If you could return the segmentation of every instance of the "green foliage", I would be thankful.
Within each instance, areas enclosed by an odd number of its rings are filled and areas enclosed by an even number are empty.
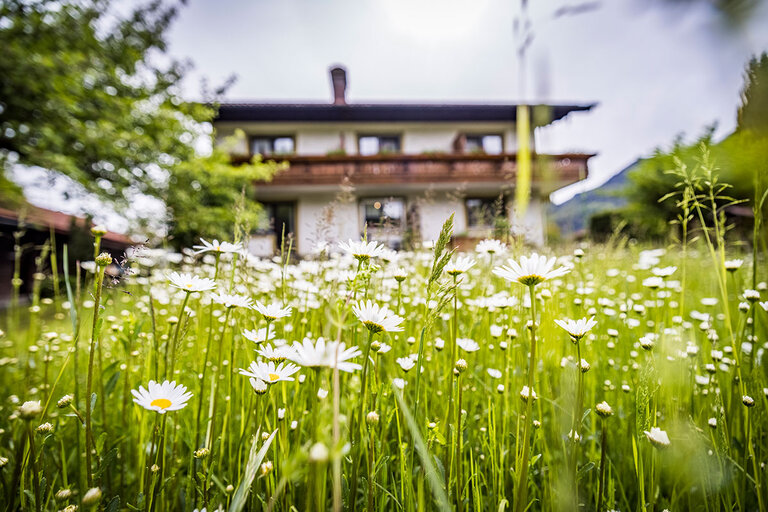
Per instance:
[[[745,74],[745,83],[742,93],[741,105],[738,111],[738,124],[739,130],[749,130],[764,134],[768,133],[768,53],[763,53],[759,56],[753,57],[748,64]]]
[[[165,33],[177,10],[158,1],[136,8],[125,17],[117,17],[110,0],[93,0],[80,2],[41,0],[8,0],[0,3],[0,48],[0,103],[0,152],[23,165],[38,166],[64,174],[118,208],[127,207],[138,192],[160,197],[165,188],[165,179],[175,163],[192,157],[196,122],[210,120],[214,110],[204,105],[184,102],[176,95],[184,67],[175,61],[164,67],[154,65],[148,57],[151,53],[165,51]]]
[[[259,204],[254,199],[254,181],[259,180],[266,180],[286,165],[273,162],[262,162],[258,155],[249,163],[238,166],[231,165],[229,155],[225,147],[215,147],[210,155],[193,158],[176,166],[170,179],[166,200],[172,219],[171,226],[175,245],[191,245],[201,237],[207,238],[228,239],[233,236],[233,226],[240,225],[255,226],[259,224],[262,211]],[[235,208],[235,204],[240,204],[240,208]]]

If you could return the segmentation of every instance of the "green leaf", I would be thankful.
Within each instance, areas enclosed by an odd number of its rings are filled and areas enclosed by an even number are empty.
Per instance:
[[[424,468],[426,477],[435,500],[438,509],[442,511],[451,511],[450,503],[437,471],[434,465],[426,444],[419,431],[419,428],[409,409],[403,399],[399,389],[392,385],[393,391],[404,417],[422,464]]]
[[[229,510],[229,512],[240,512],[246,505],[248,494],[257,471],[263,460],[277,432],[276,428],[257,452],[259,435],[257,434],[253,439],[244,475],[233,497]]]

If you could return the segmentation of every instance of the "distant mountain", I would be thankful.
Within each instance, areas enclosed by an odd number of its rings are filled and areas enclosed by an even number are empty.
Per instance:
[[[558,205],[550,205],[548,212],[549,219],[557,224],[563,236],[567,236],[587,229],[590,217],[598,213],[623,207],[627,202],[622,190],[627,186],[629,171],[635,168],[642,161],[639,159],[618,172],[602,185],[594,189],[577,194],[567,201]]]

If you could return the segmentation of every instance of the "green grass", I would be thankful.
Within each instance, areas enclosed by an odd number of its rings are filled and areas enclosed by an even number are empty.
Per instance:
[[[473,254],[478,263],[454,283],[430,250],[400,254],[396,262],[359,263],[350,257],[327,257],[285,265],[267,260],[187,255],[181,264],[170,264],[164,255],[131,261],[136,273],[117,282],[105,279],[98,320],[93,319],[98,287],[91,272],[65,282],[70,297],[34,298],[34,308],[13,308],[3,315],[0,355],[0,447],[3,506],[34,510],[59,510],[81,501],[90,486],[101,489],[100,509],[109,510],[191,510],[195,508],[246,510],[430,510],[597,510],[766,510],[765,463],[768,454],[766,336],[767,314],[759,302],[740,312],[743,290],[753,287],[750,263],[727,275],[705,246],[691,245],[684,254],[673,246],[651,263],[638,247],[589,246],[581,260],[568,255],[561,261],[574,267],[566,276],[535,286],[537,356],[532,372],[537,400],[531,403],[530,463],[523,469],[527,407],[518,394],[528,380],[531,329],[527,287],[501,279],[490,272],[507,258]],[[365,395],[361,391],[362,373],[302,368],[294,381],[274,383],[261,395],[237,371],[257,359],[256,345],[242,336],[242,330],[267,326],[260,314],[247,308],[226,309],[210,302],[210,292],[186,294],[170,286],[166,275],[174,269],[216,279],[219,290],[294,307],[291,316],[270,323],[278,343],[322,337],[366,349],[370,340],[392,346],[387,353],[371,351]],[[134,404],[130,390],[166,379],[185,385],[193,395],[185,408],[162,415]],[[371,335],[351,310],[363,297],[400,312],[404,331]],[[576,346],[554,320],[594,315],[598,325]],[[678,266],[660,290],[642,286],[653,268]],[[670,446],[656,449],[643,434],[653,426],[666,431]],[[20,404],[39,399],[43,410],[27,420],[18,415]],[[453,346],[455,337],[473,339],[481,349],[470,353]],[[395,359],[414,354],[419,364],[405,373]],[[595,405],[606,400],[614,414],[604,418],[595,414]],[[404,267],[408,276],[400,285],[392,276],[394,267]],[[640,337],[655,334],[653,349],[641,349]],[[77,396],[70,406],[59,408],[56,402],[66,394]],[[491,297],[511,296],[506,306],[491,305]],[[90,397],[86,394],[90,355],[93,374]],[[457,358],[466,360],[467,369],[454,376]],[[590,364],[583,375],[577,366],[578,354]],[[517,258],[530,252],[518,247],[505,256]],[[87,436],[93,438],[90,466],[86,457]],[[91,403],[91,436],[83,426]],[[73,491],[64,500],[55,497],[63,488]],[[743,394],[754,399],[754,408],[743,405]],[[576,444],[567,436],[574,428],[580,436]],[[717,298],[716,305],[703,305],[701,298]],[[741,351],[746,340],[752,340],[752,351]],[[53,430],[34,431],[48,421]],[[522,501],[518,480],[527,488]],[[401,390],[392,379],[406,381]],[[366,417],[375,410],[378,422]]]

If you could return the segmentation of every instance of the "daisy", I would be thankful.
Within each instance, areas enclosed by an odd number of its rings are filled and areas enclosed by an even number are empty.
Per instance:
[[[186,273],[181,274],[177,272],[173,272],[167,277],[171,284],[171,285],[188,293],[201,292],[211,290],[216,287],[216,283],[212,279],[206,278],[202,278]]]
[[[568,333],[574,341],[577,341],[584,337],[591,329],[597,325],[597,322],[592,315],[588,320],[586,317],[575,321],[570,319],[560,320],[554,320],[554,322]]]
[[[475,260],[469,257],[459,257],[449,263],[445,267],[445,272],[454,277],[464,273],[468,271],[472,267],[476,264]]]
[[[293,349],[286,345],[281,345],[279,346],[266,346],[258,350],[257,349],[257,353],[264,358],[270,361],[277,362],[282,362],[289,357],[293,353]]]
[[[362,369],[362,365],[348,361],[361,355],[361,351],[355,346],[346,348],[344,343],[331,342],[326,344],[325,340],[321,336],[314,345],[309,338],[305,338],[302,342],[295,341],[292,346],[293,352],[286,358],[304,367],[312,367],[316,368],[323,367],[333,368],[337,366],[340,371],[350,372]]]
[[[669,266],[667,267],[659,268],[657,267],[652,269],[653,274],[658,277],[669,277],[677,270],[677,266]]]
[[[367,261],[371,258],[379,256],[383,254],[386,248],[374,241],[369,242],[363,241],[354,241],[350,239],[347,243],[339,242],[339,247],[347,253],[351,255],[360,262]]]
[[[742,265],[744,260],[740,259],[735,259],[733,260],[726,260],[724,263],[725,268],[727,271],[734,272],[739,269]]]
[[[253,309],[253,303],[251,298],[245,296],[234,294],[218,293],[220,294],[212,294],[211,298],[215,303],[223,305],[228,308],[240,307]]]
[[[493,254],[499,254],[505,252],[506,248],[506,245],[498,240],[492,239],[486,239],[479,242],[475,248],[476,252],[480,253]]]
[[[271,331],[267,337],[267,328],[262,328],[254,330],[243,330],[242,333],[243,337],[257,344],[270,340],[275,338],[275,333]]]
[[[257,300],[252,308],[261,313],[266,320],[271,321],[290,316],[292,310],[291,306],[282,307],[275,303],[267,305],[266,306]]]
[[[405,320],[401,317],[396,315],[385,306],[380,306],[369,300],[365,302],[360,302],[352,307],[352,309],[357,318],[367,327],[372,334],[376,334],[382,332],[395,332],[404,330],[400,324]]]
[[[161,385],[150,379],[148,386],[148,390],[141,385],[138,390],[130,390],[134,398],[134,402],[148,410],[152,410],[157,412],[163,414],[167,411],[179,410],[186,406],[188,400],[193,396],[184,385],[176,385],[175,381],[164,381]]]
[[[509,266],[502,266],[494,268],[493,273],[509,281],[516,281],[527,286],[534,286],[547,280],[565,275],[571,270],[563,266],[553,269],[556,259],[555,257],[547,259],[546,256],[533,253],[530,257],[522,256],[519,263],[512,259],[508,259]]]
[[[478,343],[471,339],[467,338],[457,338],[456,343],[461,349],[467,352],[474,352],[480,349]]]
[[[410,370],[416,365],[416,361],[414,361],[412,357],[408,356],[409,357],[397,358],[396,361],[401,368],[404,372],[408,372]]]
[[[195,254],[199,254],[207,252],[222,253],[236,253],[243,249],[242,243],[237,243],[235,244],[224,241],[220,242],[215,239],[212,242],[208,242],[200,237],[201,245],[196,245],[192,247],[196,250]]]
[[[643,431],[649,441],[657,448],[664,448],[670,445],[670,440],[666,432],[657,427],[652,427],[650,431]]]
[[[407,273],[405,269],[401,267],[397,267],[392,273],[392,276],[396,281],[400,282],[404,281],[407,277]]]
[[[488,367],[487,372],[492,378],[498,379],[502,377],[502,372],[499,370],[493,368],[489,368]]]
[[[269,384],[273,384],[280,381],[294,381],[292,375],[299,371],[299,367],[292,364],[284,364],[286,363],[277,364],[272,361],[267,362],[252,362],[247,370],[241,368],[239,374],[261,380]]]

